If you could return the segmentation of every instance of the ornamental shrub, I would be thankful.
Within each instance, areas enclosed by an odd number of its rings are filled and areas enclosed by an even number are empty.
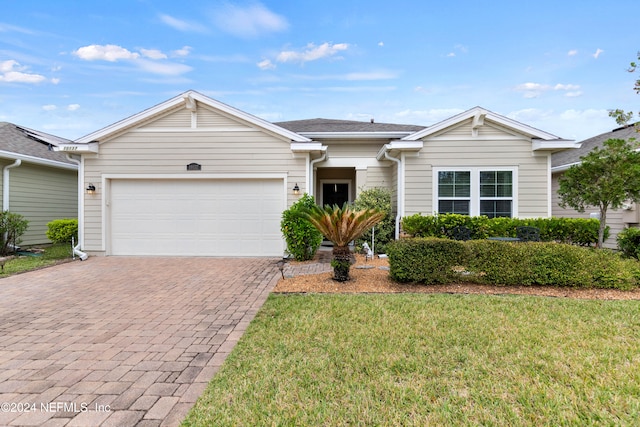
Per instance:
[[[379,223],[375,225],[375,230],[370,229],[361,235],[355,242],[357,246],[361,247],[366,242],[371,246],[372,235],[374,232],[375,249],[376,253],[385,253],[387,244],[395,239],[395,219],[393,215],[391,200],[391,192],[387,188],[375,187],[367,190],[362,190],[354,202],[354,206],[356,210],[378,209],[386,214]]]
[[[640,259],[640,228],[628,228],[624,230],[617,235],[617,243],[620,250],[626,257],[631,258]]]
[[[78,219],[58,219],[52,221],[47,224],[48,228],[46,234],[47,238],[54,243],[72,243],[72,237],[76,243],[78,239]]]
[[[454,282],[459,279],[459,274],[453,268],[467,264],[467,249],[462,242],[453,240],[437,238],[413,238],[395,241],[387,245],[387,253],[389,257],[390,277],[394,280],[401,282],[413,282],[427,284],[438,284]]]
[[[28,227],[28,222],[22,215],[8,211],[3,211],[0,215],[0,255],[3,256],[15,251],[15,249],[21,241],[20,237],[24,234]]]
[[[299,214],[302,209],[308,209],[316,205],[312,196],[305,193],[302,197],[287,210],[283,211],[281,223],[281,231],[286,242],[287,246],[287,252],[297,261],[301,261],[313,259],[322,242],[323,235],[306,219]]]
[[[560,217],[527,219],[500,217],[496,218],[489,218],[485,216],[470,216],[455,214],[441,214],[430,216],[423,216],[419,214],[402,218],[401,222],[403,231],[413,237],[448,237],[448,230],[460,225],[470,228],[472,239],[483,239],[489,237],[516,237],[516,231],[519,226],[531,226],[540,229],[540,241],[550,241],[573,244],[581,246],[589,246],[597,244],[599,224],[598,219],[566,218]],[[608,226],[605,230],[605,239],[610,235]]]

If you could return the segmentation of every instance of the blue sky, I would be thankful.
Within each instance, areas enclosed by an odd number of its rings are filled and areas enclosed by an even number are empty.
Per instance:
[[[634,75],[625,71],[640,49],[635,1],[489,1],[302,1],[187,1],[128,0],[95,1],[3,0],[0,17],[0,119],[74,140],[191,89],[272,122],[319,117],[410,124],[429,125],[478,105],[564,138],[581,140],[617,127],[606,111],[617,108],[637,111],[640,98],[633,90]]]

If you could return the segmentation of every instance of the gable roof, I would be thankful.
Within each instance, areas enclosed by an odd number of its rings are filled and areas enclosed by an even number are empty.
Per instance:
[[[278,122],[274,124],[297,133],[311,133],[326,132],[330,133],[339,132],[345,132],[349,133],[356,132],[396,132],[413,133],[425,128],[426,126],[383,123],[378,123],[372,120],[368,122],[345,120],[317,118],[313,119]]]
[[[69,169],[77,169],[77,164],[67,159],[66,155],[61,152],[53,151],[53,147],[62,144],[71,142],[71,141],[49,134],[18,126],[14,124],[6,122],[0,122],[0,157],[11,159],[20,159],[27,162]]]
[[[563,167],[569,166],[580,162],[580,158],[596,148],[601,148],[606,140],[611,139],[620,139],[627,140],[631,138],[635,138],[640,140],[640,134],[635,126],[636,125],[627,125],[599,135],[592,137],[581,142],[581,148],[574,150],[570,150],[552,154],[552,168],[564,169]]]
[[[457,124],[470,119],[474,119],[474,126],[480,126],[484,124],[484,120],[490,121],[511,129],[534,139],[549,141],[567,141],[555,135],[540,130],[477,106],[473,108],[451,117],[404,138],[406,140],[414,140],[421,139]]]
[[[309,142],[309,139],[262,119],[215,100],[196,91],[190,90],[177,96],[108,126],[78,139],[74,142],[81,143],[100,142],[116,134],[136,126],[181,104],[185,104],[185,108],[190,109],[194,108],[194,100],[199,102],[263,129],[271,132],[296,142]]]

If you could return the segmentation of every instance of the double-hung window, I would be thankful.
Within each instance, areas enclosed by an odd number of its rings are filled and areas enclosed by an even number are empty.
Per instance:
[[[434,172],[435,184],[435,200],[438,213],[452,213],[475,216],[484,215],[491,218],[498,217],[512,217],[517,215],[516,206],[516,168],[493,168],[436,168]]]

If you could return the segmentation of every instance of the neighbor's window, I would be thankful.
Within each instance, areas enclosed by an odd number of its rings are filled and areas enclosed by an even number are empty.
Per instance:
[[[473,168],[468,170],[437,170],[437,201],[439,213],[452,213],[468,215],[485,215],[491,218],[498,217],[513,217],[513,199],[514,189],[513,178],[514,174],[513,170],[486,170],[482,168]]]

